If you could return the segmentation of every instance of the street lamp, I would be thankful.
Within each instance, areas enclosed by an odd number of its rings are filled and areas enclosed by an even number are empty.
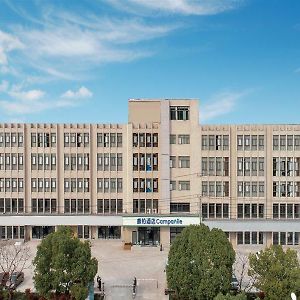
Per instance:
[[[291,294],[291,299],[293,300],[297,300],[297,297],[293,291]]]

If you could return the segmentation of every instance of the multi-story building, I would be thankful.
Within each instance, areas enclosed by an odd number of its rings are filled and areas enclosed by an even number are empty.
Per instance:
[[[198,100],[129,100],[129,119],[127,124],[0,124],[0,239],[39,239],[51,232],[59,225],[71,226],[79,238],[118,239],[135,244],[162,244],[166,247],[185,226],[202,222],[209,226],[223,229],[234,245],[259,245],[280,244],[294,246],[299,244],[300,220],[300,125],[199,125]]]

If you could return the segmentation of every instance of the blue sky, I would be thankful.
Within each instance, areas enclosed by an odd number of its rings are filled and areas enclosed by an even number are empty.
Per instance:
[[[200,102],[200,117],[202,123],[300,123],[300,0],[279,1],[251,0],[85,0],[78,1],[60,0],[20,0],[12,1],[0,0],[0,122],[64,122],[127,123],[127,102],[129,98],[198,98]]]

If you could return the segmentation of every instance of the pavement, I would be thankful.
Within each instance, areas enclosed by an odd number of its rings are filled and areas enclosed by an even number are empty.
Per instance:
[[[169,298],[163,294],[166,287],[165,265],[169,251],[160,251],[159,247],[148,247],[134,246],[129,250],[124,250],[121,240],[92,240],[92,256],[98,260],[98,271],[97,275],[101,277],[105,292],[106,300],[133,299],[132,287],[135,276],[137,279],[137,287],[136,294],[134,299],[141,300],[139,299],[148,300],[146,299],[165,300]],[[23,283],[17,289],[23,291],[29,287],[33,291],[33,267],[31,264],[30,267],[24,270],[25,278]],[[32,258],[35,257],[37,246],[41,241],[30,241],[25,243],[30,249]],[[94,288],[95,292],[99,292],[96,280]]]
[[[167,287],[166,282],[166,278],[164,270],[168,254],[168,249],[164,249],[164,251],[160,251],[159,247],[150,247],[134,246],[129,250],[124,250],[121,240],[92,240],[92,256],[96,257],[98,261],[98,274],[101,278],[104,285],[106,300],[133,299],[142,300],[165,300],[169,297],[164,295],[164,289]],[[238,246],[236,250],[236,261],[233,267],[238,281],[242,280],[242,284],[243,288],[247,288],[251,279],[247,276],[248,266],[248,256],[250,252],[254,253],[264,249],[264,245],[252,246]],[[24,282],[19,286],[19,290],[23,291],[27,288],[33,289],[33,280],[32,282],[33,271],[32,264],[28,269],[24,270],[25,276]],[[30,249],[32,259],[35,255],[37,246],[41,241],[30,241],[25,243]],[[137,286],[135,298],[133,297],[132,288],[134,277],[137,277]],[[95,292],[99,292],[96,280],[94,288]],[[299,247],[296,248],[300,259]]]

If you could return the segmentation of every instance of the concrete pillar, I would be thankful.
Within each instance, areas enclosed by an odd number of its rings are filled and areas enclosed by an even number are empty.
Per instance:
[[[90,227],[91,233],[91,239],[97,239],[98,237],[98,229],[97,231],[98,227],[96,226],[92,226]]]
[[[122,238],[122,240],[126,243],[132,242],[132,231],[137,230],[137,228],[125,227],[123,227]]]
[[[169,248],[170,246],[170,228],[168,227],[160,227],[160,242],[164,249],[165,248]]]

